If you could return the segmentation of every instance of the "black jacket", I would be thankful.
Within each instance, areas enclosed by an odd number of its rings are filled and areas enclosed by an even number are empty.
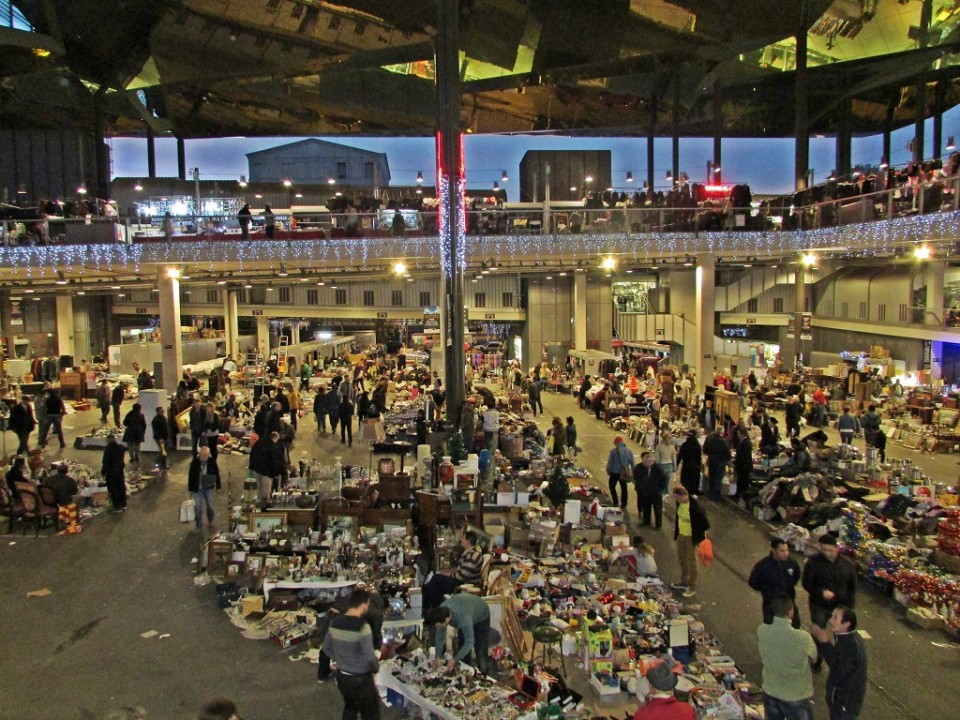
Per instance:
[[[151,426],[154,438],[158,443],[168,441],[170,434],[168,421],[165,416],[155,415],[151,422]]]
[[[30,409],[22,403],[18,403],[11,408],[9,419],[9,427],[16,433],[28,433],[33,431],[36,427],[36,422]]]
[[[809,594],[811,608],[819,608],[826,611],[830,611],[839,606],[854,607],[856,590],[856,573],[852,562],[844,556],[839,556],[835,562],[831,562],[821,554],[809,558],[803,571],[802,582],[804,588]],[[835,596],[833,600],[825,600],[822,595],[824,590],[831,590]]]
[[[653,464],[649,468],[642,462],[635,465],[633,474],[635,487],[639,496],[656,496],[661,494],[667,490],[669,481],[663,469],[658,464]]]
[[[749,577],[748,583],[751,588],[761,593],[765,602],[777,596],[785,596],[795,599],[795,588],[801,578],[801,570],[799,565],[792,557],[783,562],[776,560],[771,554],[755,564]]]
[[[125,465],[124,456],[126,448],[118,442],[109,442],[103,451],[101,470],[101,475],[107,480],[122,481],[124,477],[124,467]]]
[[[677,457],[677,461],[681,469],[681,476],[688,478],[699,478],[701,472],[702,462],[702,450],[699,441],[695,438],[689,437],[679,446]]]
[[[188,492],[198,492],[200,488],[201,461],[199,457],[195,456],[190,465],[188,472]],[[216,475],[216,489],[221,489],[221,481],[220,474],[216,459],[211,456],[207,461],[207,475]]]
[[[752,442],[748,436],[744,436],[736,446],[735,467],[738,471],[745,471],[749,472],[753,468],[752,447]]]
[[[261,437],[252,447],[248,466],[250,470],[267,477],[274,477],[280,472],[274,461],[275,455],[272,447],[274,443],[268,437]]]
[[[710,529],[710,524],[704,509],[699,501],[694,497],[689,497],[690,509],[690,515],[693,544],[696,546],[705,539],[706,531]],[[675,518],[674,540],[679,537],[679,514]]]
[[[121,385],[117,385],[111,392],[111,404],[116,405],[122,404],[125,395],[123,387]]]
[[[125,428],[122,438],[124,443],[141,443],[145,441],[146,423],[145,418],[141,410],[130,410],[122,422]]]
[[[845,710],[844,717],[857,717],[862,709],[866,688],[868,664],[867,651],[863,637],[857,631],[836,635],[836,644],[821,645],[821,652],[830,669],[826,684],[826,699],[829,708]]]
[[[703,452],[707,457],[709,462],[713,464],[725,464],[731,460],[731,454],[729,446],[725,440],[717,433],[711,433],[705,440],[703,447]]]
[[[253,431],[261,438],[265,437],[267,433],[267,416],[270,411],[267,405],[262,405],[257,411],[254,417],[253,426]]]

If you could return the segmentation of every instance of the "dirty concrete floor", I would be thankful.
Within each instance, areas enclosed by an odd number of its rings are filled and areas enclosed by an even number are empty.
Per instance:
[[[332,684],[317,685],[314,665],[291,661],[270,642],[245,640],[216,606],[212,587],[194,587],[194,561],[203,538],[177,519],[180,502],[187,498],[185,477],[187,454],[178,453],[167,479],[130,498],[130,512],[118,515],[99,515],[77,536],[0,535],[1,603],[4,630],[0,637],[4,681],[0,701],[0,720],[98,719],[125,707],[143,707],[148,718],[194,718],[201,703],[223,695],[234,699],[247,720],[301,720],[339,716],[341,698]],[[862,625],[870,634],[870,682],[864,718],[871,720],[944,720],[955,717],[960,685],[960,649],[941,633],[918,630],[904,623],[903,610],[890,599],[861,586],[858,604]],[[760,616],[760,600],[745,584],[751,565],[766,553],[769,529],[730,504],[707,504],[718,561],[704,574],[692,607],[752,679],[760,681],[755,632]],[[547,417],[574,415],[585,451],[578,459],[605,486],[604,465],[614,432],[577,408],[571,396],[544,394]],[[345,462],[368,463],[368,450],[358,444],[345,452],[338,439],[317,434],[311,418],[303,420],[295,449],[329,460],[342,453]],[[655,547],[664,580],[676,580],[677,571],[671,531],[645,533]],[[921,456],[891,445],[891,455],[911,456],[939,477],[956,478],[956,456]],[[69,439],[99,422],[96,411],[71,416],[65,423]],[[220,467],[239,481],[245,476],[246,455],[223,456]],[[825,674],[816,677],[816,720],[827,718],[823,697]],[[65,455],[96,466],[100,452],[66,449]],[[219,520],[226,521],[226,492],[217,497]],[[27,592],[50,588],[50,596],[28,599]],[[170,637],[145,639],[139,636],[150,629]],[[668,509],[664,527],[672,528],[672,512]]]

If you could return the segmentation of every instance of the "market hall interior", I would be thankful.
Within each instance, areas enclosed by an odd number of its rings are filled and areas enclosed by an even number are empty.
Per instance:
[[[562,658],[545,650],[542,661],[585,698],[589,716],[621,716],[639,705],[649,653],[615,656],[603,632],[643,650],[697,650],[682,689],[704,712],[726,702],[747,713],[758,706],[760,597],[745,582],[775,533],[787,537],[801,565],[826,527],[860,571],[857,607],[870,661],[862,718],[952,717],[957,703],[960,544],[955,457],[960,445],[960,245],[960,160],[945,116],[960,100],[955,36],[960,10],[939,0],[807,0],[770,11],[767,1],[614,3],[472,0],[401,4],[384,0],[145,3],[134,13],[123,0],[0,1],[0,330],[3,358],[2,590],[4,679],[0,718],[196,717],[203,702],[229,696],[245,718],[324,717],[342,706],[334,682],[315,682],[322,611],[360,576],[387,589],[388,640],[409,642],[427,595],[410,588],[431,571],[455,568],[460,530],[473,525],[490,556],[481,584],[499,569],[495,697],[514,681],[501,647],[531,646],[548,603],[503,574],[576,572],[578,604],[611,594],[600,625],[582,632],[563,622]],[[622,518],[608,494],[609,454],[616,436],[639,458],[661,446],[656,424],[668,430],[664,446],[717,424],[734,451],[699,487],[716,558],[695,587],[682,587],[673,535],[674,499],[665,498],[663,530],[640,527],[634,486]],[[464,167],[463,138],[528,133],[633,138],[629,162],[602,150],[529,150],[516,169]],[[791,192],[763,193],[737,177],[731,139],[792,139]],[[195,139],[269,136],[312,137],[247,155],[248,171],[225,178],[186,160]],[[316,137],[368,135],[436,136],[436,150],[392,178],[387,155]],[[415,715],[425,687],[395,681],[396,659],[378,679],[393,715]],[[147,167],[141,177],[113,177],[109,138],[140,137]],[[625,589],[636,533],[654,549],[663,583]],[[640,593],[649,635],[638,639],[617,617],[623,593]],[[317,431],[313,401],[323,386],[322,417],[347,417],[352,437]],[[834,138],[831,171],[811,169],[810,138]],[[567,416],[575,418],[581,453],[552,454]],[[813,676],[815,718],[826,718],[825,672]],[[879,151],[854,164],[854,138],[872,134]],[[706,159],[680,154],[696,138],[713,140]],[[513,718],[513,706],[477,703],[476,713]],[[176,177],[159,177],[158,160],[176,165]],[[803,589],[796,598],[806,627],[810,620]]]

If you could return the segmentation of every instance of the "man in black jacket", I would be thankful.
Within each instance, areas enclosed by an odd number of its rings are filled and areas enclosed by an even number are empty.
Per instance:
[[[36,426],[36,422],[34,418],[32,409],[26,399],[20,399],[22,400],[12,407],[8,421],[10,429],[14,431],[19,440],[19,445],[17,450],[17,454],[25,454],[29,452],[28,441],[30,435]]]
[[[160,458],[158,462],[158,467],[163,470],[168,469],[167,460],[167,447],[170,436],[169,422],[166,416],[164,407],[158,406],[154,417],[151,422],[151,427],[154,439],[158,447]]]
[[[790,556],[788,543],[778,537],[771,541],[771,550],[768,556],[757,562],[751,572],[748,583],[751,588],[761,593],[763,602],[763,623],[772,625],[774,614],[771,600],[777,597],[787,597],[794,601],[794,612],[792,622],[794,628],[800,628],[799,612],[795,602],[796,586],[801,578],[801,570],[798,563]]]
[[[248,467],[257,483],[258,491],[258,500],[262,507],[268,506],[271,495],[274,478],[280,473],[276,462],[277,454],[274,447],[279,443],[279,433],[273,433],[258,440],[251,449]]]
[[[65,407],[62,399],[56,389],[50,389],[47,394],[44,403],[45,411],[43,421],[40,428],[38,442],[41,447],[45,447],[49,431],[52,425],[60,442],[60,448],[66,448],[62,427],[62,418],[65,413]]]
[[[106,482],[112,505],[110,512],[123,512],[127,505],[127,498],[124,469],[125,465],[124,458],[126,448],[118,442],[116,435],[110,435],[102,456],[101,474]]]
[[[681,583],[672,586],[676,589],[684,589],[683,597],[695,596],[698,573],[696,551],[698,546],[703,542],[710,527],[710,523],[702,506],[696,498],[690,495],[684,486],[674,486],[673,496],[677,503],[675,520],[674,539],[677,544],[678,557],[681,570]]]
[[[808,559],[803,572],[802,585],[809,595],[809,608],[814,638],[818,638],[816,631],[825,628],[834,609],[841,606],[853,609],[856,592],[856,573],[853,563],[847,558],[840,555],[836,537],[825,533],[819,540],[820,553]],[[819,655],[813,669],[818,672],[822,665],[822,655]],[[818,649],[823,650],[819,643]]]
[[[852,609],[840,606],[834,609],[830,616],[827,629],[816,628],[812,631],[828,663],[829,671],[826,686],[826,698],[831,720],[857,720],[862,710],[866,691],[868,664],[867,649],[863,638],[857,630],[857,615]]]
[[[117,428],[121,427],[121,420],[120,409],[125,396],[125,383],[121,382],[111,391],[110,402],[113,412],[114,423]]]
[[[738,496],[749,488],[750,478],[753,468],[753,460],[752,455],[753,447],[746,427],[738,426],[735,430],[734,434],[735,452],[734,467],[736,478],[737,491],[734,497]]]
[[[680,472],[680,483],[687,491],[689,495],[696,495],[699,491],[702,468],[702,449],[696,431],[691,431],[678,450],[677,461]]]
[[[634,481],[637,497],[638,516],[642,516],[642,524],[648,527],[651,523],[651,509],[653,510],[655,529],[659,530],[662,526],[662,498],[668,487],[669,480],[661,467],[655,463],[655,459],[652,453],[644,452],[641,456],[641,463],[634,466]]]
[[[213,505],[213,490],[220,490],[221,484],[220,474],[216,459],[211,456],[210,448],[205,445],[201,445],[188,470],[188,491],[193,497],[195,508],[195,528],[199,531],[202,527],[203,510],[205,503],[209,529],[212,529],[215,513]]]
[[[709,498],[714,501],[722,500],[721,491],[727,463],[731,460],[731,454],[729,446],[718,428],[707,437],[703,446],[703,452],[707,456],[708,464],[709,488]]]

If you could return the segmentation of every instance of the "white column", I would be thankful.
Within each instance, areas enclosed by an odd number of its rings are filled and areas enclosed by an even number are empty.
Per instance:
[[[56,295],[56,309],[58,352],[61,355],[75,356],[73,300],[72,294],[64,293]]]
[[[224,290],[224,312],[225,346],[227,355],[231,355],[238,361],[238,343],[237,292],[233,290]]]
[[[924,280],[926,288],[926,310],[924,324],[929,325],[942,326],[944,321],[944,285],[945,263],[938,261],[928,261],[924,270]]]
[[[174,392],[182,374],[182,351],[179,274],[175,269],[161,268],[158,273],[159,305],[160,317],[162,374],[163,388],[169,393]]]
[[[270,348],[269,345],[270,340],[269,335],[269,319],[264,316],[258,316],[257,319],[256,329],[257,343],[259,351],[265,359],[268,357]]]
[[[713,354],[715,330],[715,263],[712,257],[700,257],[696,272],[696,289],[695,316],[696,328],[695,357],[690,364],[696,371],[696,391],[702,394],[707,384],[712,383],[715,366]]]
[[[300,343],[300,328],[298,320],[291,320],[291,338],[290,343],[291,345]]]
[[[578,350],[583,350],[587,349],[587,279],[586,273],[575,273],[574,280],[574,347]]]

